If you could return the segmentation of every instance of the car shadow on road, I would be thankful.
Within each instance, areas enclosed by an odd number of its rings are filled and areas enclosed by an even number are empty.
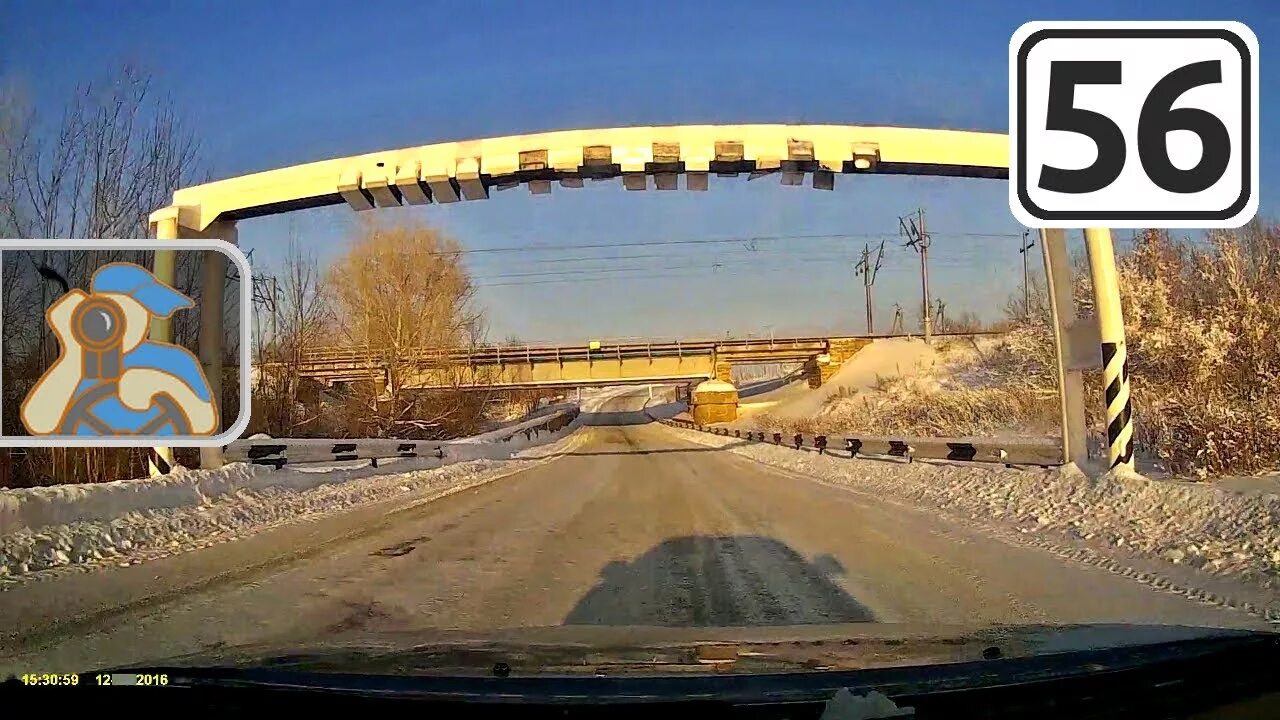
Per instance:
[[[568,625],[627,625],[689,627],[766,626],[876,621],[874,614],[832,580],[845,572],[837,558],[824,554],[809,560],[789,546],[773,538],[753,535],[718,536],[698,535],[670,538],[630,561],[614,561],[602,568],[597,584],[581,598],[562,623]]]

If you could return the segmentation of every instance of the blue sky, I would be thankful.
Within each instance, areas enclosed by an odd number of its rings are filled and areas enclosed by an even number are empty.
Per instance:
[[[1250,25],[1261,41],[1263,88],[1276,70],[1267,42],[1280,35],[1280,4],[1273,2],[913,2],[909,3],[643,2],[546,3],[530,2],[356,4],[319,2],[26,2],[0,1],[0,74],[18,77],[40,106],[57,106],[78,82],[94,79],[124,61],[142,66],[172,95],[202,140],[205,162],[216,178],[331,157],[448,140],[567,128],[657,124],[767,122],[853,123],[1007,130],[1007,39],[1020,24],[1031,19],[1237,19]],[[534,198],[521,189],[498,193],[487,202],[382,212],[424,215],[470,248],[762,237],[756,242],[563,251],[476,253],[469,257],[496,339],[513,333],[527,340],[577,341],[590,337],[673,336],[862,330],[863,292],[850,266],[869,236],[896,232],[897,216],[923,206],[935,235],[930,268],[933,291],[951,313],[968,310],[993,318],[1021,283],[1018,234],[1001,181],[840,177],[834,193],[779,187],[777,180],[714,179],[711,193],[627,193],[615,182]],[[273,263],[291,230],[325,261],[341,252],[354,215],[344,207],[241,223],[240,241],[261,263]],[[886,328],[896,301],[913,312],[919,301],[918,259],[892,240],[876,285],[878,323]],[[1280,149],[1268,131],[1276,98],[1264,90],[1261,105],[1261,212],[1272,215],[1280,197],[1269,182],[1280,160]],[[548,273],[573,269],[594,280],[576,283]]]

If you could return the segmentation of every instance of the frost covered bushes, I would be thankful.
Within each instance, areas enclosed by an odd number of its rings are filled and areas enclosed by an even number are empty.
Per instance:
[[[1173,239],[1165,231],[1146,231],[1118,260],[1138,455],[1160,462],[1169,472],[1205,476],[1258,472],[1280,464],[1280,226],[1256,224],[1234,231],[1215,233],[1202,240]],[[990,347],[965,347],[958,341],[939,342],[942,366],[930,377],[886,377],[873,392],[833,397],[817,416],[796,421],[762,417],[759,423],[784,430],[929,435],[1057,434],[1056,359],[1044,289],[1033,287],[1029,319]],[[1088,422],[1097,438],[1104,430],[1100,371],[1085,374]],[[1087,263],[1079,257],[1074,290],[1080,316],[1093,313]],[[1011,315],[1022,316],[1021,306],[1011,302]]]
[[[1254,472],[1280,464],[1280,296],[1280,226],[1255,224],[1236,231],[1211,234],[1206,242],[1175,241],[1164,231],[1147,231],[1133,250],[1119,258],[1119,265],[1139,447],[1158,456],[1172,472],[1210,474]]]

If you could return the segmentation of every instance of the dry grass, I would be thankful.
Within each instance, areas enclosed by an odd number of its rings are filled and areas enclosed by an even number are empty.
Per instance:
[[[1206,241],[1174,240],[1163,231],[1149,231],[1117,259],[1124,308],[1137,453],[1162,463],[1170,472],[1206,476],[1249,473],[1280,467],[1280,257],[1280,226],[1255,224],[1236,231],[1211,235]],[[1011,433],[1056,433],[1057,415],[1055,354],[1043,290],[1033,291],[1030,318],[991,347],[981,348],[967,340],[948,340],[937,345],[946,362],[937,380],[893,377],[880,378],[872,393],[838,393],[817,417],[797,421],[763,416],[760,422],[791,431],[932,435],[994,435]],[[1085,373],[1089,422],[1096,437],[1104,428],[1100,372]],[[1075,291],[1082,316],[1092,313],[1087,268],[1082,262]]]
[[[864,395],[856,394],[828,405],[819,416],[802,419],[783,419],[762,415],[761,426],[775,427],[791,432],[836,433],[855,433],[871,435],[903,434],[919,436],[996,436],[1026,430],[1029,419],[1035,419],[1038,427],[1051,427],[1057,416],[1056,396],[1046,397],[1021,390],[997,387],[954,389],[942,389],[907,378],[893,378],[886,383],[884,392]]]
[[[1039,382],[1040,372],[1027,372],[1018,344],[1023,341],[1011,336],[994,345],[980,345],[971,339],[948,339],[937,342],[938,360],[934,368],[919,368],[914,374],[879,375],[866,392],[842,388],[832,396],[819,414],[812,418],[792,419],[763,415],[759,423],[791,432],[854,433],[871,435],[902,434],[921,436],[988,436],[1018,434],[1055,434],[1058,409],[1052,374],[1047,388]]]

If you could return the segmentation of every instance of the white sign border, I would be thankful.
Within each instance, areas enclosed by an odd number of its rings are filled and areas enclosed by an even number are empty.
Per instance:
[[[1244,23],[1237,21],[1030,21],[1019,27],[1013,34],[1009,42],[1008,107],[1009,163],[1009,206],[1012,214],[1022,225],[1037,229],[1053,228],[1076,229],[1095,227],[1130,229],[1162,228],[1221,229],[1241,227],[1256,217],[1259,205],[1260,156],[1259,135],[1260,68],[1259,45],[1256,34]],[[1224,30],[1237,36],[1247,47],[1250,55],[1246,64],[1250,71],[1249,154],[1243,159],[1250,164],[1249,174],[1250,192],[1245,205],[1233,216],[1219,220],[1199,218],[1185,219],[1126,218],[1080,219],[1044,219],[1028,212],[1022,207],[1019,191],[1018,127],[1019,123],[1019,55],[1030,36],[1044,30]]]
[[[249,423],[251,410],[251,341],[252,335],[251,282],[252,272],[247,258],[237,246],[219,239],[0,239],[0,253],[18,250],[98,250],[107,249],[155,251],[166,250],[218,251],[235,263],[240,273],[240,410],[236,421],[229,429],[215,436],[135,436],[113,437],[72,436],[16,436],[0,435],[0,447],[222,447],[241,436]]]

